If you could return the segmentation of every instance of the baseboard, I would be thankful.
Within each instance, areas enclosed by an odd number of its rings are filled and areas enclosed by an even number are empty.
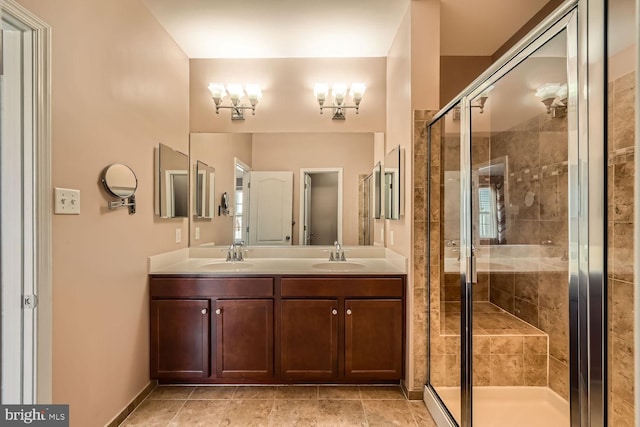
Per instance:
[[[423,400],[423,391],[422,389],[418,390],[410,390],[406,387],[406,383],[403,379],[400,384],[401,387],[404,393],[408,400]]]
[[[134,410],[138,406],[157,386],[157,380],[153,380],[148,383],[134,399],[110,422],[105,427],[116,427],[120,425]]]

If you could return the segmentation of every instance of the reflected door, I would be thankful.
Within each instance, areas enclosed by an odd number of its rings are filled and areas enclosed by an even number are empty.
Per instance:
[[[281,172],[261,172],[251,171],[250,188],[249,245],[291,245],[293,197],[293,173],[289,171]]]

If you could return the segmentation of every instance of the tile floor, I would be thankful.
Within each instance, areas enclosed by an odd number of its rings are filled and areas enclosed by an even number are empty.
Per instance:
[[[436,426],[422,401],[408,401],[398,386],[392,386],[158,386],[128,417],[120,426],[276,426],[417,426],[432,427]]]

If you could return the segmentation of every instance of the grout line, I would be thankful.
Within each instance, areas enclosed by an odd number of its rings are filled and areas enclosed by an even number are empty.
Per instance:
[[[168,423],[167,426],[171,426],[171,425],[175,419],[178,415],[185,405],[187,401],[188,400],[183,400],[183,403],[178,409],[174,415]]]

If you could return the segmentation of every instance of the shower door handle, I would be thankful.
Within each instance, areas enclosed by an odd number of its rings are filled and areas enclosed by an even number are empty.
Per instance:
[[[474,284],[478,282],[477,278],[476,259],[474,254],[472,252],[472,255],[468,256],[467,257],[467,269],[466,267],[467,277],[471,278],[470,279],[470,282]]]

